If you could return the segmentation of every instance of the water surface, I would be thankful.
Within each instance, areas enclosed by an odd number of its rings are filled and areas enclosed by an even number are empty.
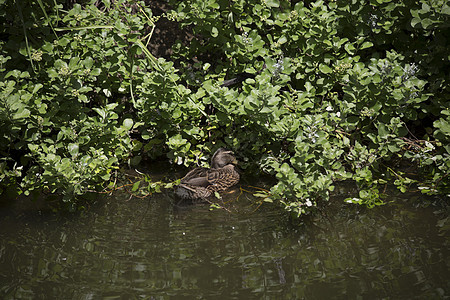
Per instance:
[[[145,199],[130,199],[126,194],[119,193],[100,201],[82,213],[74,215],[57,214],[29,205],[11,205],[0,208],[0,299],[131,299],[142,298],[165,299],[376,299],[384,298],[401,299],[437,299],[450,297],[450,221],[447,208],[441,203],[413,194],[391,197],[392,203],[372,210],[342,203],[343,197],[332,197],[331,204],[313,217],[305,218],[303,224],[293,225],[282,211],[269,205],[263,205],[253,213],[245,196],[236,202],[231,213],[224,210],[210,210],[208,205],[177,206],[169,194],[161,194]],[[427,207],[417,203],[429,203]]]

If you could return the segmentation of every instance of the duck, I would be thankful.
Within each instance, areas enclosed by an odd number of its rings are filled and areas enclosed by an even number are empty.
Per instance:
[[[194,200],[199,199],[206,199],[218,192],[224,191],[229,188],[239,183],[240,175],[237,168],[237,161],[232,151],[221,148],[220,147],[213,155],[211,159],[211,168],[206,168],[198,167],[188,172],[181,180],[179,185],[175,187],[175,194],[182,199]]]

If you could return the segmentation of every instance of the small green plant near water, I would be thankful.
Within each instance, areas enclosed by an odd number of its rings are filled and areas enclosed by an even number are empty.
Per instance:
[[[70,8],[37,0],[28,5],[12,1],[0,3],[0,18],[3,26],[0,30],[0,186],[3,193],[11,192],[28,194],[35,190],[61,194],[69,207],[76,207],[76,198],[90,191],[110,190],[119,166],[125,163],[136,165],[144,158],[166,157],[174,163],[189,166],[206,164],[206,155],[220,146],[234,149],[246,173],[266,172],[277,180],[270,190],[257,192],[256,196],[264,201],[277,203],[297,216],[310,211],[321,201],[327,201],[336,181],[353,180],[356,184],[355,195],[346,201],[373,206],[382,204],[384,184],[394,184],[403,192],[414,183],[424,193],[449,195],[450,146],[449,67],[449,23],[450,8],[446,1],[316,1],[298,2],[271,0],[234,1],[216,0],[171,1],[172,10],[156,18],[144,2],[114,1],[81,2]],[[161,18],[192,29],[193,37],[189,44],[175,43],[170,60],[154,57],[146,48]],[[254,75],[236,86],[222,87],[220,82],[242,72]],[[146,184],[149,192],[157,192],[165,183],[153,183],[144,178],[132,184],[133,193]],[[397,166],[414,164],[417,175],[411,175]]]

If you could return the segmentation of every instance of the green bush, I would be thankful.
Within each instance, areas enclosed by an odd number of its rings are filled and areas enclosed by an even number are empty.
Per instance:
[[[205,104],[212,103],[216,109],[217,128],[233,128],[229,133],[223,130],[220,138],[232,147],[240,150],[249,161],[256,162],[266,171],[276,176],[279,182],[271,190],[270,199],[279,199],[286,208],[298,214],[306,211],[318,199],[326,199],[336,180],[354,179],[358,184],[359,196],[348,201],[375,205],[381,203],[379,185],[388,182],[395,183],[403,191],[414,180],[391,168],[400,160],[416,163],[424,174],[420,183],[421,191],[431,193],[448,192],[449,153],[448,142],[448,70],[449,6],[443,1],[404,1],[400,3],[393,1],[352,1],[320,1],[292,4],[288,1],[234,1],[232,6],[224,1],[175,1],[178,19],[183,24],[193,26],[193,31],[201,36],[190,45],[206,44],[207,47],[179,48],[180,59],[187,61],[194,56],[207,60],[202,64],[213,64],[209,69],[217,71],[206,75],[196,94]],[[261,69],[261,57],[267,67],[253,79],[246,80],[241,89],[230,91],[211,84],[219,77],[243,71],[255,74]],[[212,51],[221,59],[211,63],[208,53]],[[200,66],[196,75],[201,76],[202,61],[196,64]]]
[[[2,23],[7,25],[2,30],[1,55],[1,91],[0,122],[1,181],[3,187],[12,186],[27,194],[36,189],[63,194],[65,202],[74,202],[74,196],[81,195],[111,179],[111,171],[129,157],[132,147],[129,131],[138,126],[130,112],[131,106],[128,100],[132,79],[132,70],[146,67],[146,62],[136,65],[133,57],[140,47],[132,44],[138,41],[135,32],[144,28],[140,20],[126,14],[126,7],[119,3],[103,12],[93,5],[83,8],[77,3],[70,11],[64,11],[60,5],[55,6],[38,1],[29,6],[22,2],[2,3]]]
[[[65,195],[64,200],[73,205],[77,196],[106,186],[120,163],[138,164],[143,156],[153,158],[164,155],[178,165],[207,164],[204,155],[222,145],[235,150],[245,171],[270,173],[278,180],[268,193],[258,193],[267,201],[276,201],[297,216],[307,212],[321,200],[327,200],[336,180],[355,180],[359,195],[347,201],[372,205],[382,204],[380,186],[386,183],[394,183],[403,191],[413,182],[425,193],[449,193],[450,116],[448,81],[450,69],[448,51],[450,6],[444,1],[394,1],[388,0],[358,1],[313,1],[297,2],[272,0],[254,1],[197,0],[171,1],[173,10],[155,18],[143,2],[109,1],[76,4],[68,11],[61,6],[37,0],[26,6],[20,3],[0,3],[2,21],[5,25],[0,31],[0,81],[2,100],[0,106],[0,185],[5,189],[18,189],[26,194],[38,188]],[[170,61],[152,56],[146,47],[161,17],[192,29],[193,37],[189,44],[175,43]],[[221,81],[242,72],[253,74],[241,84],[229,87],[220,86]],[[396,166],[404,162],[415,164],[422,175],[412,178]]]

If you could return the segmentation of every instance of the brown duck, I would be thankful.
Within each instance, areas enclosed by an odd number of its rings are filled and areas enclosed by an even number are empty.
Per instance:
[[[211,161],[211,169],[198,167],[188,172],[181,180],[180,184],[175,189],[175,194],[181,198],[186,199],[205,199],[217,192],[223,191],[239,182],[240,176],[236,167],[237,161],[232,151],[230,151],[220,148],[213,154]]]

